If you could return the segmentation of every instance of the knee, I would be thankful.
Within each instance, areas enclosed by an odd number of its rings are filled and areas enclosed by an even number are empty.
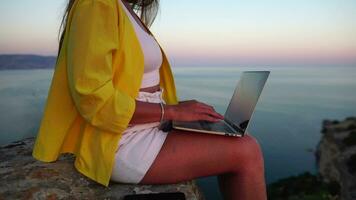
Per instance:
[[[246,172],[247,171],[260,172],[264,172],[264,162],[263,153],[259,143],[258,143],[257,139],[250,135],[245,135],[244,137],[240,138],[236,138],[234,146],[234,151],[233,149],[234,154],[235,164],[238,166],[235,166],[238,170]]]

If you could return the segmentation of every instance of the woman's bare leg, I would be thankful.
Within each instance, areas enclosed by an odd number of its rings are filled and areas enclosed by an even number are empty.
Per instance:
[[[139,184],[167,184],[190,180],[202,177],[218,175],[220,190],[226,200],[238,199],[242,199],[246,200],[251,199],[255,200],[266,199],[266,194],[263,157],[260,147],[255,139],[249,135],[239,138],[184,131],[172,130],[168,135],[157,157],[148,171]]]

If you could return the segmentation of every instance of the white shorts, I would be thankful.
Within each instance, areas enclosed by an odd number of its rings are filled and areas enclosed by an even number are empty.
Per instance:
[[[140,182],[152,164],[159,152],[167,136],[168,132],[158,129],[159,122],[152,122],[154,123],[137,124],[139,125],[130,126],[124,131],[119,143],[118,149],[115,154],[115,160],[112,172],[111,179],[113,181],[123,183],[132,183],[136,184]],[[165,102],[162,97],[163,89],[162,89],[152,93],[140,91],[136,100],[155,103]]]

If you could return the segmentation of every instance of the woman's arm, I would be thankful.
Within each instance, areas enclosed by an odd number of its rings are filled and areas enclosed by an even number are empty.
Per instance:
[[[161,115],[161,107],[159,103],[153,103],[140,101],[136,100],[136,107],[133,115],[129,124],[137,124],[144,123],[155,122],[160,121]],[[165,111],[165,115],[167,116],[167,114]]]
[[[113,65],[112,67],[113,54],[119,47],[118,20],[116,7],[107,1],[78,1],[75,11],[71,17],[72,19],[68,25],[66,51],[66,67],[69,90],[78,113],[84,118],[86,122],[99,129],[116,133],[120,133],[125,130],[135,110],[135,99],[119,88],[115,88],[113,82]]]
[[[164,120],[169,120],[190,121],[205,120],[207,121],[216,122],[224,118],[221,114],[217,113],[212,106],[206,104],[195,100],[189,100],[187,101],[181,101],[176,105],[168,105],[164,104]],[[160,121],[161,115],[161,108],[159,103],[154,103],[139,101],[136,100],[136,107],[132,118],[131,119],[130,124],[136,124],[154,122]]]

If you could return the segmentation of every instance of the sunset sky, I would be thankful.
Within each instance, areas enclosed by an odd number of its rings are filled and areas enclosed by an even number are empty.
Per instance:
[[[155,24],[151,28],[174,66],[310,66],[314,65],[345,66],[356,66],[356,0],[350,0],[243,0],[161,0],[161,8]],[[66,1],[62,0],[0,0],[0,54],[20,53],[27,54],[55,55],[57,48],[57,37],[61,17]]]

